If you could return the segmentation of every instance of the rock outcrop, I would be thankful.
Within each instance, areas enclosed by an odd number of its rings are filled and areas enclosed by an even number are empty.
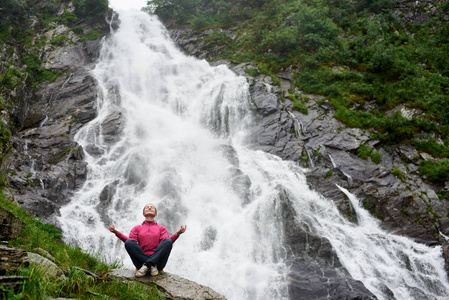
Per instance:
[[[101,43],[100,37],[94,40],[83,39],[64,24],[53,23],[50,29],[41,27],[37,17],[31,16],[35,37],[42,36],[40,40],[36,38],[32,40],[30,49],[23,50],[20,46],[7,46],[9,50],[2,54],[1,61],[6,61],[18,68],[22,65],[19,59],[14,61],[14,57],[37,55],[42,64],[38,67],[53,74],[59,74],[58,78],[37,83],[29,79],[19,81],[18,85],[9,94],[10,99],[15,99],[10,110],[11,117],[4,120],[15,131],[10,141],[12,146],[2,162],[1,168],[3,174],[8,174],[9,189],[4,191],[5,195],[47,223],[55,224],[61,206],[68,202],[71,196],[84,182],[86,175],[86,164],[83,160],[84,151],[74,140],[74,136],[83,125],[96,117],[95,103],[97,96],[96,81],[90,74],[99,55]],[[75,26],[85,32],[96,30],[105,34],[109,31],[109,25],[104,18],[93,20],[81,20]],[[57,16],[73,12],[74,8],[71,2],[62,2],[58,4]],[[60,43],[54,43],[56,37],[64,37]]]
[[[0,245],[0,274],[4,274],[7,272],[13,272],[24,266],[28,266],[29,262],[27,252],[21,249],[17,248],[13,248],[5,246]]]
[[[5,209],[0,207],[0,241],[9,241],[19,237],[21,233],[26,227],[25,223],[18,218],[12,213]]]
[[[207,287],[172,274],[165,272],[155,277],[147,276],[139,278],[135,277],[135,271],[131,270],[114,269],[111,273],[109,273],[107,277],[125,280],[132,280],[144,283],[144,284],[155,285],[163,294],[166,299],[181,300],[225,300],[226,298],[222,295]]]
[[[433,17],[441,10],[441,8],[447,1],[442,1],[422,0],[418,1],[402,0],[394,0],[394,14],[400,19],[405,22],[409,22],[415,24],[423,24],[429,21]],[[445,21],[449,21],[449,15],[446,14]]]

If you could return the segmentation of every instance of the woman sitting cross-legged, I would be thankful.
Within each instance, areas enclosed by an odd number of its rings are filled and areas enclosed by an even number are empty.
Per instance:
[[[108,229],[112,232],[125,243],[125,248],[130,256],[133,263],[138,270],[136,273],[136,277],[144,277],[149,271],[152,276],[156,276],[165,266],[168,260],[172,247],[172,243],[176,241],[179,236],[186,231],[186,226],[181,226],[179,230],[169,238],[167,229],[163,226],[156,223],[154,219],[157,215],[157,210],[153,204],[147,204],[143,210],[145,221],[140,225],[133,227],[128,237],[117,230],[114,225],[109,225]]]

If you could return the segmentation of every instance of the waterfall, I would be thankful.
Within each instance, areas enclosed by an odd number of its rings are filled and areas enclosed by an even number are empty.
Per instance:
[[[98,116],[78,132],[76,140],[86,151],[88,174],[84,185],[61,211],[60,219],[66,242],[78,245],[84,249],[100,253],[108,260],[121,259],[125,267],[134,268],[121,243],[106,227],[113,223],[118,230],[127,235],[132,227],[143,222],[142,210],[145,204],[154,203],[158,210],[157,221],[173,233],[184,223],[188,229],[176,242],[165,270],[208,286],[230,299],[288,299],[287,282],[288,267],[286,257],[282,211],[279,201],[280,190],[285,191],[293,203],[298,220],[316,233],[329,239],[343,264],[354,278],[360,280],[380,299],[442,299],[449,295],[449,286],[444,272],[440,246],[431,248],[382,231],[375,220],[360,207],[357,200],[349,194],[358,215],[359,224],[353,224],[340,215],[334,204],[307,187],[303,168],[266,153],[246,148],[247,130],[253,122],[249,107],[248,85],[245,78],[237,76],[225,66],[211,67],[208,63],[182,54],[169,39],[165,30],[156,17],[135,11],[120,11],[120,28],[104,40],[100,58],[92,74],[98,81]]]

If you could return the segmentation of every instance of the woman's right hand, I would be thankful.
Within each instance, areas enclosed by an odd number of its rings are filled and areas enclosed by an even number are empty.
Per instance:
[[[116,233],[119,231],[116,230],[114,225],[112,224],[113,225],[109,225],[108,228],[112,233]]]

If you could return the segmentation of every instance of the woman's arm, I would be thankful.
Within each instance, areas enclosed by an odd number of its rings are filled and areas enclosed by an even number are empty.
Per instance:
[[[173,242],[175,242],[181,234],[185,232],[187,227],[187,226],[182,225],[178,231],[174,234],[169,237],[172,241]]]
[[[186,225],[181,225],[180,229],[176,232],[176,235],[178,235],[178,237],[186,231],[187,227]]]
[[[124,242],[129,239],[128,237],[117,230],[113,224],[111,225],[109,225],[108,228],[111,232],[115,234],[118,238]]]

